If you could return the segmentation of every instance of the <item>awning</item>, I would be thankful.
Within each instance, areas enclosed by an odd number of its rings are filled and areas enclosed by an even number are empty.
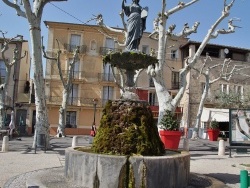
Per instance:
[[[218,122],[229,122],[229,109],[225,109],[209,108],[203,108],[203,112],[201,116],[201,121],[203,122],[207,122],[211,120],[212,122],[212,120],[216,120]]]

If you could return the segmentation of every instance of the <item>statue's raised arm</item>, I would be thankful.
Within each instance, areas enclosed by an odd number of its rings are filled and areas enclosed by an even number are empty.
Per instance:
[[[137,51],[140,43],[141,38],[143,34],[143,32],[146,28],[146,21],[148,10],[148,8],[142,8],[139,4],[139,0],[132,0],[132,4],[130,6],[126,6],[125,4],[126,0],[123,0],[122,3],[122,8],[126,16],[128,17],[127,22],[127,31],[126,46],[125,50],[128,51],[133,51],[131,50]]]

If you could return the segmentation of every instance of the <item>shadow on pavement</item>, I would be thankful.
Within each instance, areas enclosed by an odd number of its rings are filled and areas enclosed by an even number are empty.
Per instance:
[[[216,178],[217,179],[225,183],[226,184],[235,184],[239,183],[240,179],[239,175],[224,173],[208,173],[210,174],[205,174],[205,175]]]

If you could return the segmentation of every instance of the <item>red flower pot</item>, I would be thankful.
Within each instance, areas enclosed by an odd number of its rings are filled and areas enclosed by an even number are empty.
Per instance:
[[[207,129],[207,131],[209,138],[210,141],[217,141],[220,131],[219,129]]]
[[[165,149],[170,149],[177,150],[179,145],[180,140],[182,133],[181,131],[173,131],[161,130],[159,131],[160,133],[160,137],[163,143],[164,143]]]

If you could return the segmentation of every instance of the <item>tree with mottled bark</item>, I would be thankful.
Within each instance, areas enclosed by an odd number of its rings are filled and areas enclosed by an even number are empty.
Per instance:
[[[198,74],[197,80],[198,79],[203,75],[205,78],[205,83],[199,105],[196,117],[196,121],[194,127],[195,129],[193,130],[192,139],[197,139],[198,137],[198,130],[200,126],[201,118],[205,101],[207,97],[212,84],[220,80],[224,80],[228,82],[234,77],[232,76],[236,74],[238,75],[243,70],[245,70],[249,68],[249,66],[238,65],[234,64],[230,58],[228,58],[224,59],[223,63],[219,63],[212,65],[208,65],[208,60],[212,61],[211,57],[207,54],[202,65],[200,69],[193,67],[193,68]],[[216,70],[220,73],[217,75],[215,75],[215,78],[211,79],[213,73],[211,71]]]
[[[34,81],[36,112],[36,119],[34,139],[33,143],[33,147],[35,147],[37,139],[37,135],[45,134],[46,140],[46,148],[49,149],[50,147],[49,129],[50,127],[48,121],[48,116],[45,97],[44,75],[43,74],[42,52],[41,39],[41,20],[44,8],[47,3],[53,2],[57,2],[68,1],[66,0],[32,0],[34,1],[26,0],[14,0],[13,3],[9,0],[2,0],[6,5],[16,10],[17,15],[27,19],[30,28],[29,29],[30,33],[32,57],[31,56],[34,73]],[[38,144],[44,144],[43,142]],[[42,141],[42,139],[39,140]]]
[[[159,13],[158,17],[155,21],[155,29],[150,35],[151,38],[158,40],[158,52],[157,56],[159,63],[154,66],[150,66],[147,72],[153,79],[158,99],[159,105],[159,109],[158,124],[159,126],[165,111],[169,109],[173,114],[176,108],[183,96],[187,86],[187,81],[186,77],[190,70],[193,68],[205,47],[210,40],[210,39],[215,38],[220,34],[226,34],[234,32],[234,27],[229,27],[228,29],[224,29],[216,30],[217,26],[230,14],[230,9],[233,5],[235,0],[233,0],[228,4],[224,1],[224,5],[221,16],[218,18],[208,31],[204,39],[199,47],[193,57],[186,58],[185,63],[185,67],[180,70],[180,88],[176,96],[172,99],[171,95],[167,88],[163,78],[163,67],[166,63],[166,51],[168,44],[168,38],[171,38],[173,36],[181,37],[185,37],[193,33],[196,33],[199,22],[195,22],[193,26],[190,28],[185,23],[183,31],[176,35],[172,33],[175,28],[175,25],[172,25],[166,30],[167,21],[171,15],[198,2],[198,0],[191,0],[189,3],[179,2],[177,6],[171,9],[166,10],[166,0],[163,0],[161,13]]]
[[[23,58],[25,57],[27,52],[25,51],[24,55],[20,57],[19,55],[20,53],[18,49],[16,47],[13,51],[13,57],[12,61],[9,61],[7,57],[6,59],[5,53],[9,50],[9,44],[13,42],[18,40],[21,41],[23,40],[23,36],[19,35],[9,39],[5,38],[5,32],[1,31],[0,32],[1,33],[3,38],[3,42],[1,46],[1,53],[2,59],[4,63],[6,72],[4,79],[5,80],[1,80],[0,87],[0,96],[1,94],[0,101],[0,129],[4,128],[5,124],[4,126],[5,108],[5,101],[7,94],[10,76],[11,72],[11,68],[16,64]]]
[[[79,45],[74,51],[72,61],[70,62],[66,71],[64,73],[61,67],[61,63],[60,59],[61,53],[62,53],[60,49],[58,40],[56,40],[58,45],[58,49],[56,55],[56,57],[50,57],[46,54],[45,49],[44,45],[43,47],[43,56],[47,59],[49,59],[53,61],[56,61],[57,63],[60,79],[62,83],[63,87],[63,94],[62,101],[61,105],[59,109],[59,124],[57,129],[57,133],[56,137],[65,137],[66,117],[67,108],[69,96],[70,96],[70,92],[72,89],[72,84],[74,67],[79,57],[78,58],[79,52]]]

